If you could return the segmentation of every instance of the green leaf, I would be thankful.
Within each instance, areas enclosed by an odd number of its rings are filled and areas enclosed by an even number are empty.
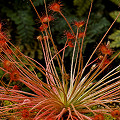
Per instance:
[[[111,1],[117,5],[119,6],[120,4],[120,0],[109,0]]]
[[[6,14],[16,25],[17,30],[16,32],[18,36],[17,37],[21,40],[23,41],[21,42],[27,41],[25,42],[32,40],[33,38],[34,32],[35,30],[33,26],[35,24],[31,15],[31,13],[29,9],[23,10],[14,11],[13,9],[10,9],[6,7],[3,7],[2,10],[2,12],[6,13]]]
[[[113,40],[115,41],[111,42],[111,47],[114,47],[112,48],[116,47],[120,47],[120,30],[116,30],[115,32],[108,36],[108,38]]]
[[[110,15],[114,20],[120,12],[120,11],[112,11],[114,12],[110,12]],[[117,22],[119,22],[120,24],[120,15],[117,20]]]
[[[44,0],[34,0],[33,4],[36,6],[43,5],[44,4]]]
[[[17,26],[17,30],[25,29],[24,28],[24,24],[19,24],[21,25]]]
[[[74,0],[73,2],[75,6],[79,6],[77,8],[78,10],[77,11],[78,15],[82,16],[88,9],[91,1],[89,0]]]

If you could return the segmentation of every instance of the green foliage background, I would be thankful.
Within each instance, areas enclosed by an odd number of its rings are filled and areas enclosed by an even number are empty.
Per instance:
[[[29,1],[30,0],[9,0],[11,1],[5,0],[1,0],[0,3],[0,19],[6,26],[12,37],[13,42],[20,46],[22,45],[22,51],[23,49],[26,55],[30,55],[34,58],[38,59],[42,59],[42,54],[39,46],[37,40],[36,42],[36,37],[41,34],[38,30],[38,28],[40,25],[39,21],[36,14]],[[87,45],[92,46],[91,49],[92,50],[100,40],[109,26],[112,22],[113,20],[110,19],[110,16],[114,19],[116,15],[119,11],[118,8],[120,1],[120,0],[94,0],[91,14],[88,26],[84,44],[84,52],[90,50],[90,48],[87,49]],[[62,5],[63,3],[62,10],[63,14],[65,15],[68,20],[72,25],[73,29],[76,30],[73,25],[74,20],[80,21],[81,20],[87,20],[87,17],[90,5],[91,0],[70,0],[68,1],[61,1]],[[55,17],[55,19],[51,24],[52,31],[56,44],[62,48],[66,40],[66,38],[64,35],[64,31],[69,29],[66,23],[62,17],[58,14],[50,13],[51,14]],[[111,47],[119,49],[120,45],[120,41],[119,34],[120,32],[118,28],[118,30],[114,29],[114,30],[105,41],[109,40],[108,39],[112,40],[111,45]],[[44,14],[44,0],[33,0],[33,2],[37,9],[41,16],[42,15]],[[66,52],[66,57],[71,54],[72,49],[67,49]],[[46,0],[48,6],[53,0]],[[118,24],[120,23],[120,20],[117,20]],[[35,47],[31,48],[33,44],[33,42]],[[105,8],[107,4],[109,7]],[[35,56],[36,53],[40,55]]]
[[[119,27],[117,28],[119,29],[114,29],[113,33],[107,37],[111,40],[112,40],[111,45],[111,47],[116,49],[118,54],[119,51],[120,53],[120,32]],[[115,11],[111,11],[109,14],[114,20],[120,12],[120,11],[116,10]],[[120,0],[111,0],[112,2],[118,6],[119,9],[120,4]],[[117,25],[119,26],[120,24],[120,17],[118,17],[117,21]],[[120,59],[120,54],[119,57]]]

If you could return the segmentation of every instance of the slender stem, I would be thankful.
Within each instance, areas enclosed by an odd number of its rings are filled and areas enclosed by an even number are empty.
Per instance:
[[[33,7],[37,15],[41,22],[41,18],[37,10],[32,1],[33,0],[28,0],[32,3],[31,4]]]
[[[93,0],[91,2],[91,4],[88,16],[85,28],[84,33],[82,40],[81,46],[81,50],[82,52],[83,44],[83,43],[87,29],[88,24],[91,12],[93,3]]]
[[[120,11],[116,18],[110,26],[106,33],[105,33],[103,37],[95,49],[91,55],[84,68],[83,67],[83,72],[81,73],[83,73],[87,65],[93,56],[100,45],[110,30],[120,15]]]
[[[68,25],[73,35],[75,36],[75,34],[71,26],[66,18],[62,13],[60,10],[59,12],[63,18],[64,18]]]

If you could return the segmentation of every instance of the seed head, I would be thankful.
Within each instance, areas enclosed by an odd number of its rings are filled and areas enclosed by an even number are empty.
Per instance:
[[[113,51],[109,48],[108,49],[107,45],[103,45],[103,43],[99,48],[99,50],[103,55],[107,55],[105,54],[110,55],[111,55]]]
[[[101,114],[99,114],[93,117],[95,118],[92,120],[104,120],[104,116]]]
[[[84,21],[77,21],[79,22],[75,21],[74,24],[75,26],[79,28],[83,26],[85,23]]]
[[[15,70],[10,73],[10,79],[13,81],[15,81],[19,80],[20,76],[20,74],[18,70]]]
[[[53,3],[50,5],[49,4],[49,9],[55,12],[60,12],[62,4],[61,6],[61,2],[55,2]]]
[[[11,61],[7,60],[4,60],[3,65],[4,69],[5,69],[9,71],[12,67],[12,65]]]
[[[22,117],[24,118],[28,118],[29,116],[30,115],[28,110],[23,110],[22,113]]]
[[[74,46],[71,40],[69,41],[68,42],[68,46],[70,47],[74,47]]]
[[[41,25],[39,28],[41,32],[45,31],[46,28],[47,30],[48,26],[47,24],[43,24],[45,25]]]
[[[19,90],[20,89],[18,85],[14,85],[13,88],[15,90]]]
[[[49,21],[49,22],[53,20],[54,20],[53,16],[49,15],[51,16],[46,17],[48,16],[42,16],[41,19],[42,22],[45,23]]]
[[[65,31],[65,34],[68,40],[69,39],[74,39],[74,37],[71,33],[67,31],[66,33]]]
[[[79,34],[78,32],[78,38],[83,38],[84,34],[84,32],[80,32]]]
[[[119,110],[115,110],[111,112],[111,115],[116,118],[119,118],[120,116],[120,111]]]

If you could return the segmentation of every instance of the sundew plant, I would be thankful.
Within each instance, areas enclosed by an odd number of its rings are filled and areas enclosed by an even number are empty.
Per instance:
[[[47,6],[45,0],[44,0],[45,8],[45,14],[42,16],[40,16],[32,1],[33,0],[29,0],[34,9],[36,14],[39,18],[40,24],[39,30],[41,31],[41,35],[37,37],[42,47],[45,62],[44,66],[40,63],[33,59],[28,56],[26,56],[16,47],[12,44],[12,40],[9,39],[3,28],[2,24],[0,24],[0,57],[1,65],[0,69],[5,72],[4,73],[0,81],[1,84],[0,89],[0,100],[3,104],[0,108],[0,119],[19,120],[104,120],[106,115],[111,116],[114,118],[119,120],[120,116],[120,108],[117,107],[111,108],[109,104],[111,103],[120,104],[120,82],[119,69],[120,65],[116,66],[111,70],[105,74],[103,74],[104,70],[117,58],[120,52],[110,59],[111,56],[115,51],[110,48],[110,43],[109,41],[105,43],[104,39],[120,15],[120,12],[104,35],[96,46],[94,50],[86,63],[84,63],[83,53],[84,39],[87,35],[86,33],[89,22],[90,15],[92,8],[93,1],[91,1],[90,9],[88,14],[88,18],[85,23],[85,21],[74,21],[74,27],[68,22],[61,9],[63,7],[62,2],[53,2]],[[54,13],[61,15],[65,21],[68,25],[69,29],[67,29],[65,33],[66,39],[64,46],[61,50],[58,50],[53,39],[50,25],[54,18]],[[33,92],[27,92],[20,90],[17,84],[13,86],[12,82],[20,82],[27,86]],[[73,50],[71,59],[69,60],[64,57],[66,49],[71,49]],[[70,67],[69,72],[66,68],[65,61],[69,62]],[[39,77],[37,73],[40,73],[44,76],[42,81]],[[4,78],[8,78],[9,82],[7,85]],[[51,49],[51,48],[54,48],[54,55]],[[52,15],[48,14],[52,11]],[[72,27],[76,28],[74,31]],[[96,53],[99,55],[97,56]]]

